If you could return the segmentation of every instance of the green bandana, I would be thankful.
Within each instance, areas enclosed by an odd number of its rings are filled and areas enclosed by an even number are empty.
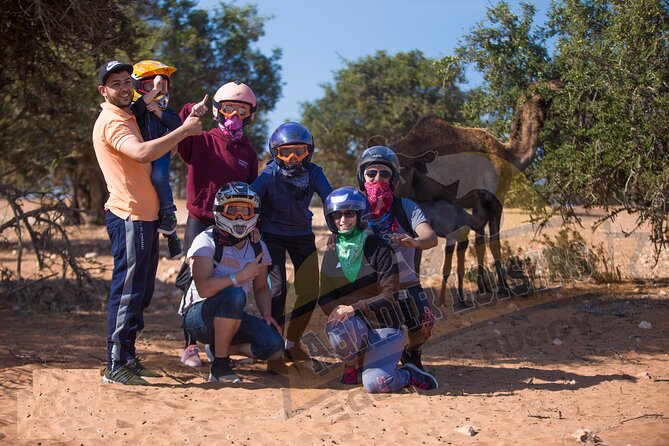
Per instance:
[[[353,282],[357,276],[362,265],[364,245],[368,233],[356,227],[347,233],[339,232],[336,238],[336,245],[339,261],[345,276],[349,282]]]

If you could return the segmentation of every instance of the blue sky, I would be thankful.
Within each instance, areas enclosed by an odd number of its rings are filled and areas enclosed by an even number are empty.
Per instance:
[[[485,19],[486,6],[498,2],[487,0],[367,0],[330,2],[298,0],[266,0],[246,1],[236,0],[236,4],[255,4],[261,16],[275,16],[265,24],[265,35],[258,43],[258,48],[267,55],[272,48],[281,48],[283,52],[282,63],[283,96],[269,116],[269,132],[288,119],[297,120],[300,116],[300,103],[322,97],[321,84],[333,82],[333,73],[345,66],[344,60],[353,60],[385,49],[389,54],[416,49],[420,50],[428,57],[435,58],[452,54],[459,38],[469,31],[476,23]],[[537,12],[535,20],[543,23],[551,0],[536,0]],[[205,9],[213,9],[219,4],[219,0],[200,0],[199,5]],[[471,71],[468,75],[469,84],[462,87],[467,89],[481,81],[479,77]],[[513,12],[520,13],[519,1],[509,0]]]

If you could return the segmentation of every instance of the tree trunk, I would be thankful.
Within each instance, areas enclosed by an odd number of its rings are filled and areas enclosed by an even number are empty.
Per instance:
[[[71,178],[73,197],[73,207],[81,210],[78,223],[83,223],[89,225],[103,225],[105,221],[105,216],[104,205],[108,197],[108,193],[105,181],[92,149],[85,152],[81,157],[71,173]]]

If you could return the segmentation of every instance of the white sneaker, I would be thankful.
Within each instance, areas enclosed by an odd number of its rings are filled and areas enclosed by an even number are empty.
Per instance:
[[[201,367],[203,364],[199,357],[199,350],[197,345],[190,345],[183,350],[180,360],[184,364],[191,367]]]

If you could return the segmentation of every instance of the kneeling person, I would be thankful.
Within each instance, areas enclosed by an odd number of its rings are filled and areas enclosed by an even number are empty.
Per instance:
[[[213,209],[215,224],[196,237],[187,253],[187,258],[191,266],[193,282],[182,300],[179,312],[184,316],[184,327],[191,336],[198,341],[210,345],[215,358],[211,367],[210,381],[236,383],[242,380],[234,373],[230,353],[263,360],[278,359],[283,353],[283,341],[278,324],[271,316],[271,300],[267,277],[267,266],[271,264],[271,259],[264,243],[260,241],[262,252],[257,253],[249,237],[257,223],[260,199],[244,182],[233,182],[225,185],[216,194]],[[244,311],[247,297],[252,288],[261,318],[250,315]]]

